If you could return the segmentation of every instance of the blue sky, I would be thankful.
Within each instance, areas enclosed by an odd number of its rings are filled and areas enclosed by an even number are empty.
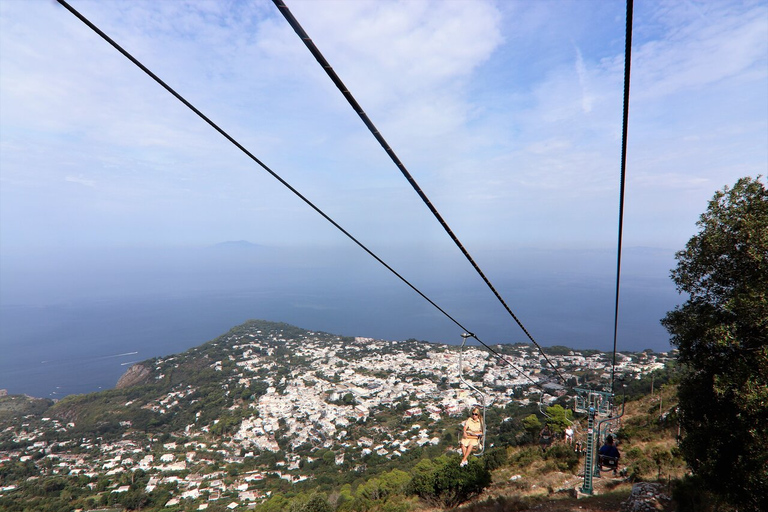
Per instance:
[[[527,296],[522,285],[504,285],[523,321],[565,289],[570,302],[558,302],[561,311],[577,311],[586,306],[578,297],[594,297],[610,325],[618,208],[624,43],[624,6],[616,1],[286,1],[290,8],[492,282],[511,283],[538,276],[547,283]],[[43,304],[93,296],[156,293],[172,288],[203,290],[242,284],[242,276],[223,276],[201,263],[188,273],[208,273],[208,284],[191,286],[170,255],[238,239],[285,253],[250,264],[252,287],[265,280],[281,285],[273,267],[278,259],[288,275],[305,276],[376,296],[386,280],[367,256],[58,4],[49,0],[0,0],[0,304]],[[71,1],[72,5],[385,260],[440,302],[444,289],[459,286],[480,302],[490,294],[270,1]],[[667,278],[675,254],[696,231],[695,223],[715,191],[743,176],[765,175],[768,168],[768,4],[764,1],[674,1],[635,2],[625,221],[627,287],[659,287],[661,311],[667,310],[673,288]],[[629,302],[622,315],[628,329],[638,323]],[[601,296],[577,289],[599,281]],[[158,285],[158,271],[177,276]],[[301,288],[300,279],[285,279],[283,286]],[[466,306],[450,302],[458,318]],[[658,335],[658,314],[648,328]],[[473,301],[472,308],[498,313]],[[386,316],[386,303],[375,306]]]

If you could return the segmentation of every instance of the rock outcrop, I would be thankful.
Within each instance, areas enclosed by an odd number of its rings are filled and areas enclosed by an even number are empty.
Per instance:
[[[128,370],[121,376],[116,385],[116,389],[121,389],[136,385],[146,381],[150,373],[150,370],[140,364],[135,364],[128,368]]]
[[[671,502],[671,498],[663,493],[663,485],[656,483],[643,482],[634,484],[630,495],[626,502],[622,504],[621,512],[656,512],[669,510]]]

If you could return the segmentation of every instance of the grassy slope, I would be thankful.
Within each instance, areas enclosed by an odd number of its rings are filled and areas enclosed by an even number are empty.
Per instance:
[[[517,447],[509,450],[511,464],[494,472],[493,484],[479,497],[461,508],[469,512],[511,512],[532,510],[550,512],[564,512],[568,511],[591,512],[617,511],[629,495],[633,481],[661,482],[666,485],[685,474],[685,464],[675,453],[677,430],[677,424],[674,412],[677,403],[675,386],[666,386],[660,391],[627,404],[619,433],[622,464],[628,471],[628,478],[615,478],[609,473],[594,481],[595,492],[593,496],[576,498],[574,494],[583,484],[583,456],[575,470],[566,472],[558,471],[553,462],[541,457],[539,448]],[[587,421],[582,419],[581,426],[585,427]],[[666,420],[660,419],[666,413]],[[587,428],[579,428],[583,433]]]

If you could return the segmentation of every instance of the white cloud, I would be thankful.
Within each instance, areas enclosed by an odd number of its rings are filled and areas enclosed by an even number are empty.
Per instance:
[[[87,187],[94,188],[96,187],[96,183],[94,180],[86,179],[80,176],[67,176],[63,179],[67,182],[79,184]]]
[[[294,2],[289,6],[312,38],[353,93],[366,97],[366,103],[376,108],[393,104],[402,104],[402,99],[412,94],[425,95],[433,91],[453,86],[455,80],[468,78],[477,66],[486,61],[501,41],[498,13],[491,2],[452,2],[418,1],[381,2],[370,0],[362,2]]]
[[[584,63],[581,51],[576,47],[576,61],[575,65],[578,76],[582,94],[582,109],[585,114],[590,113],[592,109],[593,99],[588,91],[588,75]]]
[[[707,13],[702,17],[697,15],[695,11],[687,10],[683,4],[660,10],[659,14],[676,21],[676,25],[667,27],[665,38],[639,43],[633,52],[633,82],[637,91],[636,96],[639,101],[698,91],[709,85],[725,80],[738,80],[741,74],[755,72],[764,79],[768,70],[765,63],[768,56],[768,6],[760,3],[745,9],[729,4],[707,3]]]

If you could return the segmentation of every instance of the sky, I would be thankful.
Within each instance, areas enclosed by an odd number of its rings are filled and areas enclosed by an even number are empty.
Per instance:
[[[76,304],[84,301],[176,297],[217,292],[292,294],[281,321],[342,334],[458,341],[458,329],[61,6],[52,0],[0,0],[0,306],[7,308]],[[625,9],[621,2],[588,1],[380,0],[371,1],[285,0],[291,10],[463,244],[525,325],[542,344],[608,347],[612,341],[621,158]],[[70,1],[73,6],[370,249],[462,323],[489,342],[527,341],[270,1]],[[626,175],[619,348],[663,347],[668,339],[657,320],[682,300],[668,277],[676,253],[696,231],[696,221],[715,192],[743,177],[768,174],[768,3],[764,1],[635,1]]]

